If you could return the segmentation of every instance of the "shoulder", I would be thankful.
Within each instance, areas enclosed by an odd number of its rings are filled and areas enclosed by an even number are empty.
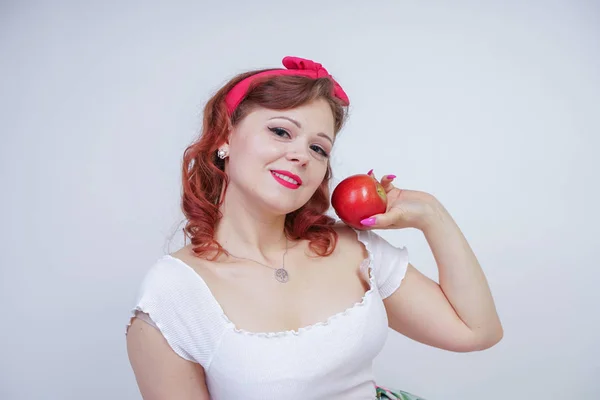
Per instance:
[[[361,252],[363,256],[367,256],[367,250],[362,242],[360,237],[362,234],[358,231],[342,222],[338,222],[334,225],[334,229],[338,236],[338,240],[335,251],[340,253],[353,252]]]
[[[342,222],[338,222],[334,226],[335,231],[338,233],[338,244],[340,247],[339,251],[349,251],[359,249],[361,249],[365,255],[378,251],[381,245],[386,245],[390,246],[389,242],[372,230],[368,229],[362,230],[356,229],[349,226]]]
[[[357,235],[355,230],[349,226],[342,222],[336,222],[333,226],[334,230],[338,235],[338,239],[342,241],[348,241],[358,243]]]
[[[212,300],[210,292],[203,281],[193,269],[181,260],[170,255],[165,255],[152,265],[143,278],[138,290],[134,306],[131,310],[133,318],[140,312],[147,314],[164,337],[172,349],[184,359],[197,362],[206,367],[210,362],[215,348],[224,329],[225,322],[222,320],[219,308]]]
[[[208,252],[202,257],[198,256],[194,251],[194,247],[192,244],[188,244],[169,254],[168,257],[173,259],[186,266],[202,277],[204,277],[206,273],[210,273],[220,263],[217,261],[212,261],[208,258],[215,256],[219,256],[215,253]]]
[[[210,304],[211,294],[206,282],[207,274],[211,270],[210,261],[195,256],[191,248],[186,246],[172,253],[163,255],[148,270],[142,280],[138,293],[141,298],[146,297],[153,298],[165,305],[170,303],[174,306],[189,303],[204,305]]]
[[[171,292],[181,292],[182,286],[192,287],[197,284],[195,273],[193,269],[188,265],[184,259],[174,254],[166,254],[156,260],[148,269],[142,279],[141,284],[141,289],[145,291],[151,291],[163,294],[175,294]]]
[[[170,255],[165,255],[159,259],[146,271],[139,284],[136,299],[135,310],[144,312],[149,314],[156,323],[156,318],[160,319],[177,313],[179,309],[186,308],[188,304],[192,304],[198,301],[202,294],[202,287],[195,273],[185,264],[180,260],[175,258]]]
[[[158,313],[167,315],[171,314],[193,318],[200,316],[211,311],[210,293],[203,278],[197,271],[199,267],[190,256],[186,256],[187,249],[183,248],[171,254],[166,254],[156,260],[146,271],[138,285],[136,300],[136,308],[140,311]],[[182,310],[187,311],[182,314]]]
[[[210,263],[210,261],[199,257],[194,254],[193,249],[193,244],[188,244],[169,254],[168,256],[172,258],[178,259],[187,264],[191,266],[202,266],[206,263]]]

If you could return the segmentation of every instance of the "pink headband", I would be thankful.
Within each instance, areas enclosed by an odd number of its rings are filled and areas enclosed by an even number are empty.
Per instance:
[[[328,77],[334,82],[334,96],[341,100],[345,106],[349,105],[349,98],[341,87],[321,64],[311,60],[295,57],[288,56],[283,58],[282,63],[288,69],[278,69],[261,72],[248,77],[240,82],[231,89],[226,96],[226,102],[229,115],[233,114],[235,110],[245,96],[251,83],[258,78],[266,76],[291,75],[296,75],[309,77],[314,79]]]

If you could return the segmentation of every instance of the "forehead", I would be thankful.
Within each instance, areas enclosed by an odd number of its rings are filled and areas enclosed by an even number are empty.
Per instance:
[[[318,99],[316,100],[291,109],[280,110],[270,109],[262,107],[256,108],[247,116],[257,120],[266,120],[275,119],[279,117],[286,117],[295,121],[304,129],[310,131],[320,131],[328,133],[333,136],[335,124],[333,113],[329,104],[325,99]]]

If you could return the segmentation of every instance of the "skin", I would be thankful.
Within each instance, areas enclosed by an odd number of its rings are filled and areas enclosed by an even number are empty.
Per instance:
[[[282,111],[256,109],[235,127],[221,148],[227,151],[226,171],[231,179],[222,209],[223,217],[216,227],[216,239],[235,256],[249,258],[274,267],[279,267],[286,246],[283,228],[286,214],[300,207],[310,198],[325,176],[328,159],[334,140],[334,119],[328,104],[321,99],[295,109]],[[469,245],[450,215],[437,199],[428,193],[397,189],[392,183],[394,177],[386,175],[380,180],[388,195],[387,213],[375,216],[364,229],[418,229],[423,232],[438,265],[440,280],[439,284],[425,276],[410,264],[400,287],[384,301],[391,329],[422,343],[450,351],[464,352],[482,350],[495,345],[502,338],[502,329],[486,279]],[[293,330],[322,321],[359,301],[368,289],[368,280],[359,270],[360,262],[368,255],[353,230],[343,225],[336,225],[339,241],[331,257],[314,257],[305,241],[290,242],[285,261],[291,280],[283,285],[274,280],[272,270],[255,263],[224,256],[213,262],[194,257],[189,245],[172,254],[192,267],[204,280],[230,320],[240,329],[256,332]],[[175,354],[159,331],[136,318],[129,329],[127,343],[129,358],[144,400],[209,398],[202,367]],[[294,190],[284,187],[270,174],[273,169],[289,171],[301,177],[302,185]],[[260,308],[261,313],[249,312]]]

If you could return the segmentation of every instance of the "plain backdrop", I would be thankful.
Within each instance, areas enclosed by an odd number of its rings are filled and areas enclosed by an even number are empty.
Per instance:
[[[125,327],[140,279],[158,257],[181,246],[180,169],[183,151],[200,131],[202,109],[207,99],[233,75],[251,68],[278,67],[286,54],[320,61],[340,82],[352,99],[351,117],[341,134],[332,161],[336,182],[348,175],[374,169],[377,175],[396,173],[398,186],[431,192],[449,209],[472,245],[488,277],[505,330],[503,342],[484,352],[460,354],[427,347],[390,331],[389,340],[374,365],[378,383],[420,394],[429,400],[580,399],[597,399],[600,394],[599,228],[600,70],[600,5],[597,1],[377,2],[355,1],[198,1],[44,2],[0,1],[0,246],[0,399],[140,399],[125,349]],[[412,264],[436,280],[437,268],[422,234],[417,231],[377,231],[396,245],[408,245]]]

